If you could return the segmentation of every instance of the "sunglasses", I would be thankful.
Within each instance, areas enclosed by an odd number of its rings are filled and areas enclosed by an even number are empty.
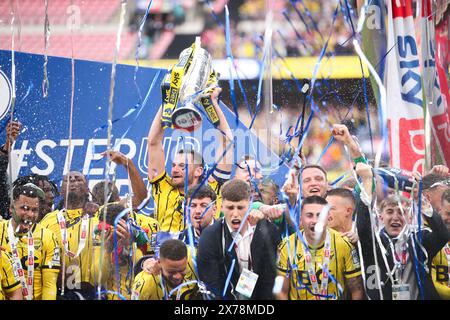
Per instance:
[[[32,188],[33,190],[40,199],[43,200],[45,199],[45,192],[40,188],[34,184],[29,182],[25,184],[22,186]],[[24,195],[26,195],[29,193],[25,191],[22,191],[23,196]]]
[[[429,189],[431,189],[439,186],[443,186],[450,187],[450,180],[443,180],[445,181],[440,181],[435,183],[431,185]]]

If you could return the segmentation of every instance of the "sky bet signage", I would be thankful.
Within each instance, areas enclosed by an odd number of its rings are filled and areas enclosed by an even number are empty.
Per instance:
[[[388,124],[390,132],[390,150],[392,166],[411,171],[417,171],[422,172],[423,168],[425,151],[423,111],[422,85],[419,64],[420,64],[417,44],[415,38],[415,29],[412,10],[412,4],[410,0],[405,1],[391,0],[388,3],[388,48],[396,48],[387,55],[386,79]]]
[[[105,159],[100,155],[107,147],[107,134],[108,104],[111,69],[112,64],[75,60],[75,88],[72,141],[69,154],[69,135],[71,85],[71,60],[65,58],[49,57],[48,69],[49,89],[48,98],[43,98],[42,92],[43,70],[43,56],[15,52],[16,74],[16,101],[14,111],[14,119],[18,119],[23,125],[23,130],[15,144],[16,166],[19,175],[26,175],[32,172],[49,176],[59,183],[72,153],[71,170],[78,170],[87,175],[91,186],[105,177]],[[131,157],[145,179],[147,175],[147,136],[150,125],[161,103],[160,84],[166,70],[140,67],[134,83],[134,66],[118,65],[115,84],[112,141],[114,148]],[[166,168],[170,171],[172,154],[179,148],[192,147],[202,152],[207,164],[213,165],[216,157],[215,150],[220,133],[205,119],[202,128],[189,135],[177,131],[167,130],[164,141],[164,146],[166,153]],[[282,184],[287,169],[284,165],[279,167],[279,158],[268,150],[261,142],[240,123],[236,126],[235,116],[222,104],[223,109],[238,142],[234,158],[239,158],[245,154],[258,155],[261,162],[268,167],[268,171],[278,183]],[[5,128],[10,116],[11,92],[11,51],[0,51],[0,116],[1,144],[5,139]],[[128,192],[126,171],[122,168],[117,168],[117,184],[122,195]],[[139,104],[139,90],[141,94],[143,103]]]

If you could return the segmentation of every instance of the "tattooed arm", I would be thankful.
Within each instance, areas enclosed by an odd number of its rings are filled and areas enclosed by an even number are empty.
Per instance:
[[[351,297],[351,300],[366,300],[366,296],[362,277],[361,276],[357,276],[357,277],[350,278],[346,278],[345,280],[345,284],[346,288],[350,293]]]

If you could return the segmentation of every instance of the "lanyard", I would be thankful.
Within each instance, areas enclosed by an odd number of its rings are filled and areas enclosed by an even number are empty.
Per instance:
[[[241,239],[240,239],[238,244],[237,241],[234,245],[234,247],[239,264],[243,264],[243,263],[247,262],[247,269],[251,271],[253,271],[252,266],[251,247],[251,243],[254,233],[254,231],[250,231],[252,232],[244,238],[245,237],[241,237]],[[248,260],[245,260],[245,258],[241,256],[240,250],[239,249],[239,245],[241,245],[242,246],[247,244],[242,242],[248,237],[250,238],[250,242],[248,250]],[[244,268],[242,265],[242,269]]]
[[[161,274],[160,275],[160,282],[163,293],[163,300],[167,300],[170,299],[170,296],[167,295],[167,291],[166,289],[164,280]],[[176,300],[180,300],[181,294],[181,286],[177,291]]]
[[[393,276],[395,269],[391,271],[389,264],[387,260],[387,251],[382,242],[380,235],[383,230],[379,232],[378,232],[374,230],[373,234],[375,235],[375,238],[378,244],[381,254],[386,270],[386,274],[390,280],[393,286],[395,283]],[[388,234],[384,231],[386,237],[390,242],[390,238]],[[374,247],[374,250],[376,250],[375,247],[375,242],[373,243]],[[374,255],[376,259],[376,252],[374,251]],[[382,293],[382,291],[380,291],[380,296]],[[381,282],[381,277],[380,280]],[[381,289],[381,284],[380,287]]]
[[[61,233],[63,246],[66,253],[71,259],[73,259],[79,256],[81,252],[84,248],[86,244],[87,235],[88,231],[89,217],[87,214],[83,216],[81,226],[81,231],[79,243],[77,253],[75,254],[68,249],[67,231],[66,222],[63,214],[64,210],[57,212],[57,218]]]
[[[15,237],[11,220],[10,219],[8,226],[8,230],[9,242],[11,247],[13,260],[13,265],[14,273],[19,275],[20,282],[22,287],[22,291],[23,295],[26,300],[32,300],[33,296],[33,290],[34,268],[34,240],[30,229],[28,233],[27,239],[28,249],[28,258],[27,277],[26,281],[25,278],[24,271],[21,263],[17,245],[18,239]]]
[[[322,279],[320,291],[319,292],[319,288],[311,253],[308,247],[303,245],[303,254],[305,258],[305,262],[308,270],[308,274],[313,290],[314,295],[316,300],[320,300],[319,294],[323,296],[327,296],[327,290],[329,277],[328,272],[329,272],[328,268],[331,254],[331,245],[330,234],[328,230],[327,230],[323,253],[322,275]]]
[[[404,271],[406,267],[407,261],[407,245],[406,240],[402,245],[401,255],[400,257],[391,239],[388,236],[389,243],[392,253],[395,265],[392,274],[395,274],[395,276],[397,283],[401,284],[402,282]],[[400,270],[400,274],[399,276],[399,272]]]
[[[225,225],[227,224],[226,223],[224,219],[223,222],[223,228],[222,237],[223,255],[225,259],[226,254],[225,243],[225,227],[229,227]],[[239,262],[241,262],[239,261],[245,262],[246,260],[241,257],[239,253],[237,240],[236,242],[235,240],[234,246],[235,252]],[[251,248],[249,248],[249,254],[248,261],[247,259],[248,264],[247,269],[253,272],[252,267]],[[247,236],[252,237],[253,237],[254,233],[254,231],[252,231],[253,232],[249,235]],[[242,236],[239,242],[240,242],[245,238],[243,237]]]
[[[447,261],[448,271],[448,281],[447,286],[450,287],[450,246],[448,242],[444,247],[444,253],[446,257]]]

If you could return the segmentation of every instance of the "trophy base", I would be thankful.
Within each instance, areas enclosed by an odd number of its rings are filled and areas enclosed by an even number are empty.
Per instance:
[[[174,110],[172,114],[172,123],[175,129],[188,132],[192,132],[196,130],[201,126],[202,120],[201,114],[193,108],[189,107],[181,107]]]

